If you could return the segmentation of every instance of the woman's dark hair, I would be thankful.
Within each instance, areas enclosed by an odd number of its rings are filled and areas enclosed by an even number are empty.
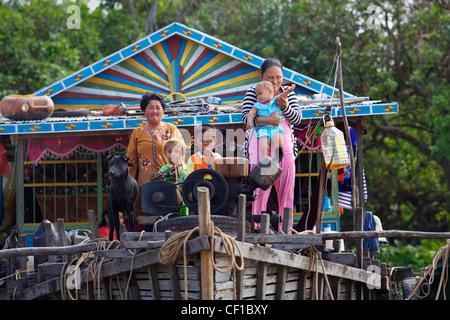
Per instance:
[[[142,96],[141,100],[140,105],[141,110],[145,112],[145,110],[150,100],[156,100],[160,102],[163,109],[164,111],[166,107],[166,103],[164,98],[159,94],[155,92],[147,92]]]
[[[104,217],[108,215],[108,211],[109,209],[107,208],[103,210],[101,216],[101,220],[98,226],[99,228],[103,227],[107,225],[106,217]]]
[[[260,72],[262,76],[267,70],[268,69],[273,66],[276,66],[282,69],[283,69],[283,67],[280,61],[281,60],[279,60],[275,58],[271,58],[264,60],[260,67]]]

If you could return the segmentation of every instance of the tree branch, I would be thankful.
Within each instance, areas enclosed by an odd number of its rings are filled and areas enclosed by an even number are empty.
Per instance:
[[[373,126],[383,132],[399,137],[408,142],[414,146],[421,152],[430,158],[431,152],[428,146],[420,140],[404,130],[396,126],[390,124],[386,117],[382,115],[381,118],[384,124],[384,126],[374,121],[370,122]]]

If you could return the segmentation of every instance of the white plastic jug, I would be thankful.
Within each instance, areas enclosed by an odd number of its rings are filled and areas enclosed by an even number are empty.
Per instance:
[[[344,168],[350,165],[350,161],[348,156],[345,142],[344,135],[341,131],[334,126],[334,122],[331,118],[325,122],[325,128],[321,136],[321,142],[323,154],[327,169],[337,169]]]

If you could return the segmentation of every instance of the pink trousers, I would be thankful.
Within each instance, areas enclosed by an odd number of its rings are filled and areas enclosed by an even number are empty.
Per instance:
[[[283,171],[274,184],[278,196],[279,214],[283,216],[284,208],[287,207],[292,208],[294,200],[295,174],[295,158],[293,152],[293,147],[292,136],[289,122],[286,118],[281,124],[284,131],[284,155],[280,165]],[[266,210],[272,186],[265,191],[259,188],[255,189],[255,200],[252,204],[252,214],[259,215],[261,212]],[[259,162],[259,146],[255,131],[254,131],[249,141],[248,150],[250,164],[250,168],[253,169]]]

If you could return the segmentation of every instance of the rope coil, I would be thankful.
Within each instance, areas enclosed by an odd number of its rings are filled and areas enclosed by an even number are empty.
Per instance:
[[[327,288],[327,290],[330,296],[331,300],[334,300],[334,298],[332,290],[326,273],[325,268],[323,261],[321,252],[317,250],[314,245],[310,245],[307,249],[307,253],[308,251],[310,255],[310,264],[308,272],[312,272],[312,271],[315,265],[316,268],[315,273],[316,273],[315,280],[315,282],[313,282],[312,294],[312,300],[317,300],[319,299],[318,288],[318,283],[319,261],[322,268],[322,270]]]
[[[448,280],[448,262],[450,251],[450,238],[446,245],[438,250],[432,261],[432,264],[427,267],[422,274],[420,278],[417,282],[414,288],[412,293],[405,300],[410,300],[414,296],[422,299],[427,297],[431,291],[430,288],[433,283],[435,279],[434,277],[438,262],[442,260],[442,271],[436,295],[435,300],[438,300],[440,295],[441,289],[443,294],[444,300],[446,300],[446,295],[445,290]]]
[[[242,252],[235,239],[231,236],[224,233],[210,221],[210,231],[211,241],[210,246],[211,256],[210,254],[211,260],[214,270],[223,273],[233,270],[234,295],[234,299],[236,299],[236,270],[241,272],[244,268],[244,260]],[[188,287],[187,283],[188,279],[187,274],[187,242],[190,240],[199,236],[199,227],[192,228],[194,229],[181,232],[170,238],[166,241],[159,251],[158,258],[161,263],[168,265],[174,265],[182,248],[183,251],[184,283],[185,300],[188,300]],[[214,254],[215,236],[220,238],[224,247],[226,254],[231,257],[231,261],[228,267],[224,269],[219,268],[215,263]],[[240,259],[239,265],[236,260],[236,249],[239,253]]]

